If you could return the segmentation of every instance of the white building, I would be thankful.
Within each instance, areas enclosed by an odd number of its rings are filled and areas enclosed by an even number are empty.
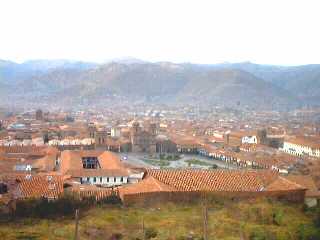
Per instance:
[[[134,174],[133,170],[126,168],[122,163],[120,159],[116,154],[106,151],[85,150],[77,151],[72,151],[66,150],[61,153],[61,158],[59,166],[60,172],[65,175],[69,175],[76,182],[82,184],[99,185],[103,187],[107,187],[118,186],[129,183],[139,181],[140,176]],[[131,175],[133,179],[130,179]]]
[[[111,127],[111,137],[116,137],[117,138],[121,136],[121,128],[117,127],[113,127],[112,129]]]
[[[299,156],[308,155],[308,156],[320,158],[320,144],[319,140],[313,140],[306,138],[293,138],[291,139],[285,140],[283,146],[283,147],[279,149],[291,155]]]
[[[242,144],[256,144],[258,143],[257,136],[243,136],[241,140]]]
[[[88,176],[84,177],[85,176],[80,177],[80,183],[83,184],[99,185],[103,185],[107,187],[115,186],[119,186],[128,183],[128,176],[115,176],[112,174],[109,175],[113,175],[114,176],[106,176],[107,174],[105,173],[100,175],[102,175],[104,176],[96,176],[92,177]],[[120,174],[118,175],[122,175],[124,174]],[[99,174],[95,174],[98,175],[99,175]]]

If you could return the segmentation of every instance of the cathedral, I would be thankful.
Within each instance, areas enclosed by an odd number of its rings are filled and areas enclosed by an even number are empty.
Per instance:
[[[132,146],[132,152],[142,152],[149,153],[151,154],[156,153],[156,138],[157,132],[156,134],[157,129],[155,123],[148,123],[147,126],[146,126],[142,128],[139,123],[140,122],[134,121],[133,120],[132,125],[130,131],[130,138]]]

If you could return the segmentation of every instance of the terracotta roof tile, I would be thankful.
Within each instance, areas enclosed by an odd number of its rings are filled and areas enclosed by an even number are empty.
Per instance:
[[[19,193],[18,198],[42,198],[40,197],[49,198],[53,198],[55,199],[59,197],[63,192],[63,178],[64,177],[55,175],[56,176],[42,175],[34,175],[24,176],[22,175],[16,178],[19,180],[18,189]]]
[[[163,183],[178,190],[185,191],[229,191],[233,192],[240,191],[260,191],[266,188],[270,184],[280,177],[279,175],[271,171],[256,171],[234,170],[195,170],[191,169],[187,170],[183,169],[183,170],[147,170],[147,176],[151,176]],[[297,188],[302,188],[297,185],[298,184],[290,183]],[[283,190],[287,189],[284,185]]]

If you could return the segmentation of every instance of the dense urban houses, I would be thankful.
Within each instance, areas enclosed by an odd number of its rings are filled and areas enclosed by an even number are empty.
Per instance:
[[[287,153],[298,156],[309,156],[313,157],[320,158],[320,139],[314,140],[308,138],[302,137],[295,137],[297,138],[292,138],[285,140],[284,141],[283,146],[281,150]]]
[[[49,140],[48,143],[49,146],[53,146],[57,148],[61,151],[66,150],[92,150],[96,147],[94,146],[95,142],[94,138],[86,138],[82,139],[72,138],[67,138],[61,140],[55,139]]]

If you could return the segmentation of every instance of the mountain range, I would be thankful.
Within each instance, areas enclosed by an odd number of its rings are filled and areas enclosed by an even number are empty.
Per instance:
[[[82,105],[89,106],[94,104],[104,106],[111,104],[154,103],[173,105],[182,104],[200,105],[207,106],[218,105],[230,107],[245,107],[267,109],[285,109],[304,106],[315,106],[320,104],[320,65],[286,66],[262,65],[246,62],[241,63],[205,64],[200,64],[161,62],[154,63],[133,59],[118,59],[102,64],[78,61],[58,60],[34,60],[18,64],[14,62],[0,60],[0,99],[2,105],[15,104],[43,104],[67,107]]]

